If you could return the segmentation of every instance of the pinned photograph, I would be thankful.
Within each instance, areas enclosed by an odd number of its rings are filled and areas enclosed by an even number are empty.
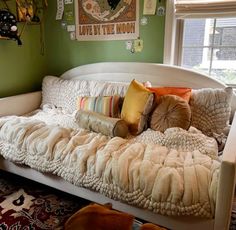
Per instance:
[[[156,11],[157,4],[157,0],[144,0],[144,2],[143,15],[155,15]]]

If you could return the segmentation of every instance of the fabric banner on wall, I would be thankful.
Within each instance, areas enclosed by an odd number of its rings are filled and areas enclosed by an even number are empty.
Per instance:
[[[137,0],[75,0],[76,24],[76,36],[77,40],[83,41],[88,40],[118,40],[135,39],[139,37],[139,6],[138,8],[139,1]]]

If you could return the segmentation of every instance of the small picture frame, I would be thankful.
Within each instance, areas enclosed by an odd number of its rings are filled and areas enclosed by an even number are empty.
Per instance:
[[[156,11],[157,4],[157,0],[144,0],[143,13],[143,15],[155,15]]]
[[[31,21],[34,16],[34,7],[33,0],[16,0],[16,4],[17,16],[18,21],[21,22]]]

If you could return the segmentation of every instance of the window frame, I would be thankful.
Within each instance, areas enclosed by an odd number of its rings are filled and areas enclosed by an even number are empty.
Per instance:
[[[184,31],[184,18],[177,18],[175,14],[175,0],[166,0],[166,9],[165,26],[164,45],[164,49],[163,62],[164,64],[181,66],[182,62],[183,43]],[[214,47],[213,45],[205,48],[210,48],[211,46],[211,66],[209,69],[210,72],[212,69],[213,53]],[[230,86],[236,87],[236,84],[226,84]],[[213,16],[208,18],[213,18],[215,19],[216,17],[212,15]],[[207,75],[211,76],[209,71]],[[200,16],[196,18],[204,18]],[[216,22],[216,20],[213,21]],[[214,32],[215,34],[215,29]]]

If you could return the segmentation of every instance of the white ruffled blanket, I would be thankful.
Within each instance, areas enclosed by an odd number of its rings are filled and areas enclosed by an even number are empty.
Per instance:
[[[44,109],[28,117],[22,117],[12,116],[0,118],[0,154],[6,158],[18,163],[27,165],[38,170],[55,174],[74,184],[100,192],[111,198],[116,199],[166,215],[190,215],[201,216],[211,218],[214,213],[220,162],[217,156],[217,142],[212,138],[206,137],[199,131],[193,128],[188,131],[177,128],[168,129],[164,134],[150,130],[143,132],[140,136],[123,139],[118,137],[112,138],[99,134],[80,129],[74,121],[72,115],[68,115],[58,110],[45,106]]]

